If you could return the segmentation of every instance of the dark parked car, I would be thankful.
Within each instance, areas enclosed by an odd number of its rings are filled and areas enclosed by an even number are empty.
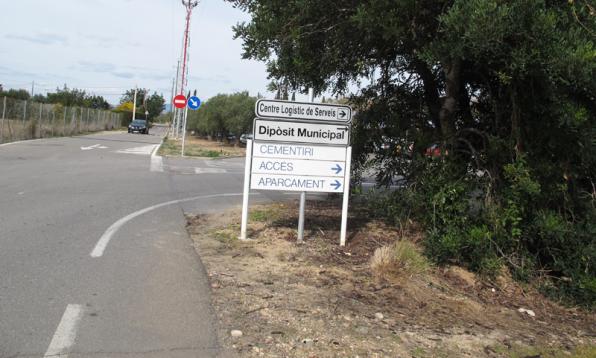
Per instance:
[[[143,120],[134,120],[129,124],[128,129],[128,133],[132,133],[136,132],[145,134],[149,134],[149,127],[148,129],[147,121]]]
[[[247,140],[252,140],[253,138],[253,134],[242,134],[240,137],[240,143],[245,144],[247,144]]]

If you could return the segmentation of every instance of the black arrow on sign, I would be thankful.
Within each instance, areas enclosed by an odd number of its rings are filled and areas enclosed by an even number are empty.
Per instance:
[[[339,115],[339,116],[342,120],[345,116],[346,118],[347,113],[343,110],[340,110]]]

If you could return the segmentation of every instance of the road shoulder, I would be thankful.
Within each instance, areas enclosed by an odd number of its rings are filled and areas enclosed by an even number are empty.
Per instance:
[[[253,206],[250,217],[249,235],[254,241],[244,242],[237,241],[240,220],[237,209],[220,214],[190,216],[188,229],[203,263],[208,271],[213,301],[219,321],[219,336],[224,346],[242,357],[274,356],[305,357],[363,356],[378,357],[410,356],[417,357],[505,357],[528,356],[557,357],[561,355],[583,357],[596,352],[594,336],[594,316],[560,307],[531,290],[525,290],[509,279],[491,285],[462,268],[443,268],[431,267],[428,271],[380,279],[371,273],[370,263],[376,249],[394,242],[404,235],[415,241],[421,238],[414,232],[401,232],[369,219],[351,222],[353,234],[347,247],[341,249],[338,244],[339,216],[335,203],[328,201],[308,204],[306,244],[295,245],[296,205],[273,204],[265,206]],[[531,309],[535,316],[517,310],[521,307]],[[359,213],[356,217],[368,217]]]

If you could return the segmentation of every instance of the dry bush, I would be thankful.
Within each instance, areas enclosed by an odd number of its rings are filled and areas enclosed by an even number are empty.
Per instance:
[[[375,250],[370,263],[371,269],[374,276],[382,279],[387,277],[394,268],[395,264],[395,258],[393,254],[393,245],[385,246],[378,248]]]
[[[400,240],[391,245],[376,249],[370,263],[371,270],[374,276],[380,279],[386,279],[390,277],[410,277],[425,273],[430,266],[427,259],[421,254],[415,244],[409,241],[404,240]]]

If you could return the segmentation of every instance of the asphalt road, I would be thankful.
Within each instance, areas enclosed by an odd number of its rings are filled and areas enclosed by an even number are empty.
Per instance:
[[[42,357],[46,356],[93,357],[206,357],[227,355],[221,349],[216,337],[214,313],[211,308],[206,274],[186,232],[183,212],[209,212],[240,204],[243,178],[243,159],[215,160],[164,159],[157,162],[149,156],[161,139],[164,129],[154,128],[152,134],[103,133],[86,136],[37,140],[0,146],[0,357]],[[263,201],[271,198],[267,194],[255,196],[254,200]]]

